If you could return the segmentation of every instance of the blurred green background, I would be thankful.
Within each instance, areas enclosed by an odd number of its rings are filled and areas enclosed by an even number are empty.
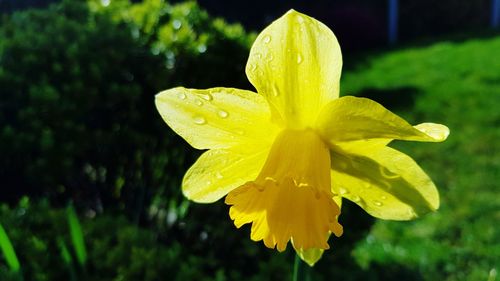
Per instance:
[[[488,27],[488,1],[460,1],[460,9],[453,9],[451,0],[438,4],[431,2],[401,1],[400,43],[387,48],[384,18],[385,2],[358,1],[355,5],[339,0],[340,10],[320,8],[333,5],[324,0],[308,6],[302,1],[255,2],[263,7],[260,13],[254,6],[216,5],[211,1],[166,3],[160,0],[146,0],[134,3],[124,0],[63,1],[25,2],[3,2],[0,24],[0,280],[290,280],[294,254],[293,250],[279,253],[249,240],[249,228],[235,229],[222,202],[210,205],[192,204],[181,196],[180,183],[184,173],[201,153],[190,147],[164,124],[154,106],[154,95],[161,90],[180,85],[195,88],[222,86],[252,89],[244,74],[245,63],[256,32],[291,6],[329,23],[338,37],[344,52],[344,69],[340,93],[372,98],[413,123],[430,121],[448,125],[452,132],[447,142],[436,144],[395,142],[391,145],[412,156],[434,180],[441,193],[441,209],[413,222],[375,221],[355,205],[346,202],[340,220],[345,230],[344,236],[330,239],[331,248],[310,272],[312,280],[499,280],[500,250],[500,199],[498,192],[500,171],[500,33]],[[201,5],[235,23],[240,18],[246,27],[212,16]]]

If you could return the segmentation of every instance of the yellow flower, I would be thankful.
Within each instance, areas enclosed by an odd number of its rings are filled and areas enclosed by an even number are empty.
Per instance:
[[[210,203],[225,197],[225,201],[230,207],[229,214],[237,228],[251,223],[251,240],[262,241],[267,246],[284,252],[289,240],[302,259],[312,265],[320,258],[323,250],[330,248],[327,242],[331,232],[338,237],[342,234],[342,227],[338,222],[342,197],[352,201],[377,218],[397,220],[409,220],[439,207],[438,192],[430,179],[410,157],[387,146],[392,139],[437,142],[445,140],[449,132],[446,126],[430,123],[412,126],[374,101],[350,96],[338,97],[342,61],[340,47],[332,31],[318,21],[292,9],[261,32],[252,46],[245,73],[258,92],[229,88],[217,88],[198,90],[179,87],[163,91],[156,96],[156,106],[162,117],[169,126],[196,149],[208,149],[186,173],[182,186],[184,195],[195,202]]]

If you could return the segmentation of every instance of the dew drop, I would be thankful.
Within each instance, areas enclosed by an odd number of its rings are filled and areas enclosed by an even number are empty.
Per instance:
[[[207,180],[206,184],[209,185],[211,185],[213,183],[209,180]]]
[[[349,193],[348,190],[347,190],[344,188],[339,188],[339,191],[340,195],[344,195]]]
[[[208,93],[204,94],[200,94],[200,95],[203,99],[207,101],[211,101],[213,98],[214,97],[210,94]]]
[[[197,99],[196,101],[195,99],[195,104],[199,106],[202,106],[203,104],[203,102],[202,101]]]
[[[196,124],[201,125],[206,124],[206,119],[203,117],[199,116],[195,116],[193,119],[193,122]]]
[[[223,176],[220,172],[216,172],[215,176],[216,176],[217,179],[222,179],[223,177]]]
[[[379,201],[375,201],[373,202],[376,206],[380,207],[384,204],[383,203]]]
[[[218,112],[218,116],[221,118],[226,118],[230,115],[229,114],[228,112],[223,110],[219,110]]]
[[[362,200],[361,199],[360,197],[356,195],[357,196],[355,196],[351,199],[355,202],[358,203]]]
[[[321,194],[319,190],[316,190],[315,193],[315,197],[318,201],[321,197]]]
[[[270,53],[269,52],[266,56],[267,61],[269,61],[269,62],[273,60],[274,58],[274,56]]]
[[[263,42],[267,44],[271,41],[271,37],[269,35],[265,35],[263,38]]]
[[[174,28],[175,29],[177,30],[181,28],[182,24],[182,22],[181,21],[176,19],[176,20],[173,21],[172,24]]]
[[[259,192],[260,192],[264,191],[265,187],[261,185],[256,184],[255,186]]]
[[[386,200],[388,198],[384,195],[383,194],[380,198],[383,200]]]
[[[297,54],[297,59],[296,60],[297,64],[300,64],[303,60],[303,58],[301,54]]]
[[[271,177],[265,177],[265,180],[268,181],[275,183],[277,183],[276,179],[275,179]]]
[[[364,186],[365,189],[370,189],[371,188],[371,184],[367,183],[365,183]]]
[[[245,133],[245,131],[241,129],[239,129],[235,131],[238,135],[244,135]]]
[[[304,18],[300,16],[297,17],[297,22],[299,23],[303,23],[304,22]]]
[[[249,67],[250,72],[251,71],[255,71],[257,67],[256,66],[255,64],[250,64]]]
[[[186,98],[186,94],[181,92],[178,93],[178,98],[182,100],[185,100]]]

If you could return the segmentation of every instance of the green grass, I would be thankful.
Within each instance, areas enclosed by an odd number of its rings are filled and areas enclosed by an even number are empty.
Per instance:
[[[446,124],[452,130],[447,142],[437,144],[396,142],[394,146],[412,156],[434,180],[440,192],[441,206],[437,212],[411,222],[377,221],[367,238],[359,243],[353,253],[357,261],[367,270],[377,266],[400,266],[416,273],[415,280],[500,280],[497,276],[500,262],[500,198],[498,193],[500,175],[500,37],[485,39],[475,39],[460,43],[441,42],[428,47],[399,50],[372,56],[345,73],[341,85],[343,94],[360,95],[374,98],[412,123],[431,122]]]

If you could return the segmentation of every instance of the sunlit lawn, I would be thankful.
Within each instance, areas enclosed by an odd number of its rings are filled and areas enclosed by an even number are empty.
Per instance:
[[[436,182],[441,194],[441,208],[436,212],[416,221],[407,223],[378,221],[367,238],[360,242],[354,253],[356,259],[366,268],[373,264],[386,265],[402,265],[410,270],[419,272],[425,280],[495,280],[500,262],[500,198],[498,194],[500,174],[500,38],[470,40],[462,43],[442,42],[429,47],[404,49],[373,56],[358,65],[343,76],[342,93],[360,95],[375,98],[414,124],[429,121],[446,124],[452,130],[449,138],[444,144],[412,143],[396,143],[392,144],[414,157]]]

